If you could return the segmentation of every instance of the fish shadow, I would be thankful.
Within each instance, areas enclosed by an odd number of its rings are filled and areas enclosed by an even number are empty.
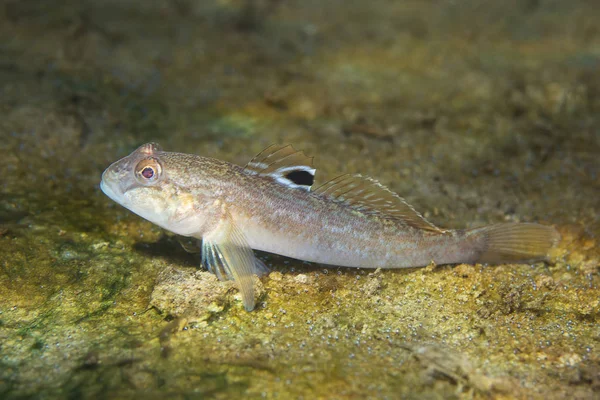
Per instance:
[[[164,234],[155,242],[150,243],[146,242],[139,242],[134,244],[133,247],[135,251],[149,257],[159,257],[184,267],[200,267],[200,252],[192,254],[184,250],[182,246],[175,237]]]
[[[162,234],[156,242],[138,242],[133,245],[135,251],[149,257],[158,257],[183,267],[192,267],[204,269],[201,263],[201,251],[200,247],[194,250],[192,242],[183,238],[184,244],[175,236]],[[354,270],[351,269],[315,263],[310,263],[285,257],[276,254],[253,250],[256,257],[266,264],[269,272],[278,271],[287,274],[295,275],[321,271],[325,269],[346,270]]]

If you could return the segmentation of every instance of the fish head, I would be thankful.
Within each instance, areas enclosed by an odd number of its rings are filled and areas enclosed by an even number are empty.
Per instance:
[[[148,143],[141,146],[129,155],[113,163],[103,172],[100,187],[107,196],[117,203],[145,219],[173,232],[188,236],[198,230],[199,226],[194,202],[190,195],[185,193],[170,176],[181,174],[178,170],[179,165],[169,163],[169,155],[174,153],[165,153],[156,143]]]

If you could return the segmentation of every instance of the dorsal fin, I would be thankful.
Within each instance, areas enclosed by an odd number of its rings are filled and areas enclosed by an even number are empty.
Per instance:
[[[269,177],[282,184],[292,188],[300,188],[309,191],[314,181],[315,170],[312,165],[314,158],[306,156],[303,152],[295,150],[291,145],[271,145],[256,156],[247,164],[244,170],[249,173]]]
[[[357,175],[352,175],[346,174],[337,177],[316,188],[313,192],[344,203],[359,211],[371,214],[377,214],[385,218],[401,221],[407,225],[416,228],[438,233],[444,233],[445,231],[437,227],[428,221],[402,198],[375,180]]]

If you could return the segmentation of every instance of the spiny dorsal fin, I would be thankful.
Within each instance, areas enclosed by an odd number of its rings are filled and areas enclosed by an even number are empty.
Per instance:
[[[271,145],[256,156],[247,164],[244,170],[249,173],[269,177],[282,184],[292,188],[300,188],[309,191],[314,181],[315,170],[312,165],[314,158],[306,156],[303,152],[295,150],[291,145]]]
[[[428,221],[402,198],[375,180],[357,175],[352,175],[346,174],[337,177],[325,183],[313,191],[314,193],[329,197],[337,201],[343,202],[355,209],[359,211],[371,214],[377,214],[386,218],[401,221],[407,225],[416,228],[438,233],[444,233],[445,231],[437,227]]]

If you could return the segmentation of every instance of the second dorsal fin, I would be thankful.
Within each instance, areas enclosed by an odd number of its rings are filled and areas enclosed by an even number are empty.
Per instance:
[[[289,187],[310,190],[314,181],[315,169],[312,165],[314,158],[306,156],[303,152],[295,150],[291,145],[271,145],[256,156],[247,164],[244,170],[248,173],[269,177],[282,184]]]
[[[337,177],[316,188],[313,192],[347,204],[357,210],[367,213],[378,214],[385,218],[392,219],[400,221],[409,226],[416,228],[438,233],[445,233],[443,229],[437,227],[428,221],[402,198],[375,180],[358,175],[353,175],[345,174]]]

